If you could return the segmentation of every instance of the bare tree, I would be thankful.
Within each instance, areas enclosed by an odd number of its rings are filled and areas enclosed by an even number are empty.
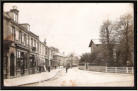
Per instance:
[[[114,39],[113,35],[114,37],[114,28],[112,23],[110,23],[112,22],[108,20],[106,21],[105,21],[101,27],[100,35],[102,44],[104,45],[105,51],[104,50],[105,53],[103,54],[107,54],[104,59],[105,59],[108,66],[113,64],[113,44],[115,44],[114,41],[115,43]]]
[[[118,24],[117,28],[116,29],[118,32],[118,36],[120,36],[119,43],[120,41],[120,53],[121,51],[120,57],[120,61],[124,66],[129,65],[127,66],[132,65],[133,65],[133,53],[134,49],[133,51],[134,47],[134,27],[132,15],[128,14],[129,15],[122,16],[119,21]]]
[[[79,64],[80,63],[90,63],[88,62],[93,61],[91,59],[92,55],[89,53],[85,53],[81,56]]]

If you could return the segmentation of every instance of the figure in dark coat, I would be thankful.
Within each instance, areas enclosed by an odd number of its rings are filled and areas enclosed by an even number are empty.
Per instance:
[[[50,73],[50,66],[48,66],[48,70]]]
[[[66,68],[66,74],[69,68],[69,65],[67,65]]]

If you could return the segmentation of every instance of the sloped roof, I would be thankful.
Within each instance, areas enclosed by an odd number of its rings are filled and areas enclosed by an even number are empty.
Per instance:
[[[95,43],[91,40],[89,44],[89,46],[90,48],[92,44],[93,44]]]
[[[9,12],[4,12],[4,17],[9,18],[7,19],[11,19],[11,18],[8,13]]]
[[[100,39],[92,39],[89,44],[89,46],[90,48],[92,44],[100,44],[102,43],[98,40]]]

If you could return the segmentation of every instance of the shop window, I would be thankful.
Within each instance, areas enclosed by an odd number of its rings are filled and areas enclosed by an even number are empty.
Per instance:
[[[17,51],[17,63],[16,61],[17,65],[16,63],[16,69],[19,70],[20,70],[21,62],[20,64],[21,56],[21,52],[19,51]]]
[[[8,58],[9,57],[5,56],[4,56],[3,60],[4,58],[3,63],[3,68],[4,72],[3,70],[4,74],[3,72],[4,76],[3,74],[4,78],[7,78],[7,68]]]
[[[27,69],[27,53],[25,53],[24,56],[23,61],[24,59],[24,68]]]
[[[30,68],[31,68],[35,67],[36,63],[35,62],[35,58],[32,54],[30,57]]]

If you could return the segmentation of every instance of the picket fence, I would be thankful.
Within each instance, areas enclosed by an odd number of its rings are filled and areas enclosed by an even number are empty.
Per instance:
[[[106,72],[108,72],[111,73],[109,72],[114,73],[130,73],[130,74],[134,73],[134,67],[106,67],[105,73]]]
[[[124,73],[133,74],[134,72],[134,67],[113,67],[101,66],[87,65],[86,67],[86,64],[81,64],[80,66],[79,64],[79,69],[93,71],[98,71],[102,72],[115,73]]]

